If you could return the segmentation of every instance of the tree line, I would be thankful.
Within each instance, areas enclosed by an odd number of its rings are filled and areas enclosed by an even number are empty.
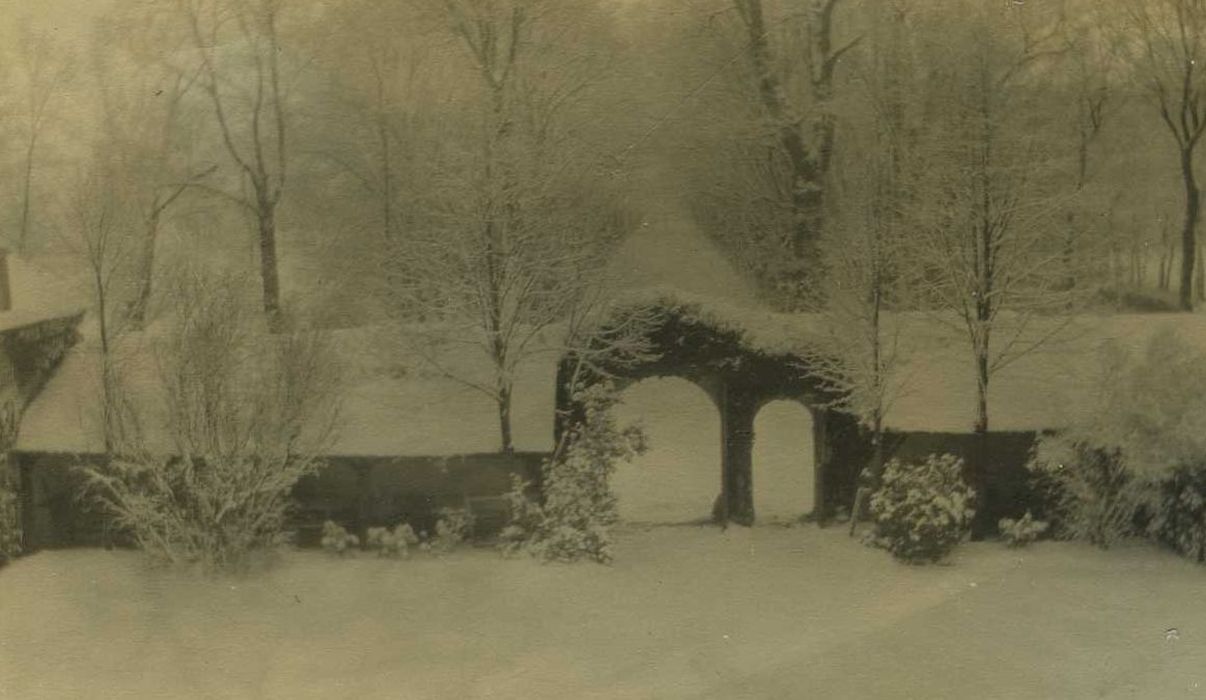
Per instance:
[[[82,258],[102,319],[102,335],[144,325],[156,316],[158,292],[188,265],[245,266],[257,281],[257,303],[276,328],[301,318],[330,325],[397,319],[422,322],[407,341],[437,369],[452,339],[478,347],[491,361],[492,377],[461,380],[498,402],[503,448],[510,448],[509,406],[517,366],[529,353],[566,343],[547,338],[602,304],[606,261],[639,220],[631,202],[641,166],[657,160],[700,227],[777,308],[818,310],[840,319],[843,348],[859,347],[858,393],[873,427],[881,423],[893,350],[890,311],[927,309],[968,341],[980,390],[975,427],[988,430],[987,397],[991,375],[1043,340],[1055,315],[1146,285],[1188,311],[1206,294],[1199,234],[1198,144],[1206,127],[1206,72],[1197,65],[1206,35],[1206,1],[1177,0],[1147,2],[915,0],[693,0],[673,4],[586,0],[350,0],[316,4],[278,0],[114,0],[93,22],[87,42],[67,43],[34,24],[10,26],[19,37],[3,60],[6,231],[9,245],[28,253],[65,247]]]

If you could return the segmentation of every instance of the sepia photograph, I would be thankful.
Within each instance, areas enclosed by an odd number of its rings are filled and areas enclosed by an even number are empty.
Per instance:
[[[431,700],[1206,699],[1206,144],[1206,0],[0,0],[0,700],[333,699]]]

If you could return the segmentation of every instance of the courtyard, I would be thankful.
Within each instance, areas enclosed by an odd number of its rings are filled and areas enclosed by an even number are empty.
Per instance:
[[[618,534],[615,565],[543,565],[526,558],[502,560],[490,549],[462,549],[442,558],[418,553],[409,561],[383,560],[364,554],[342,559],[315,551],[287,551],[273,567],[248,577],[204,578],[148,568],[136,551],[48,550],[16,561],[0,574],[0,696],[18,698],[180,697],[235,698],[1060,698],[1199,697],[1206,692],[1206,599],[1201,594],[1201,568],[1144,543],[1125,544],[1106,553],[1078,543],[1043,542],[1020,550],[989,541],[966,544],[942,567],[909,567],[846,536],[845,528],[763,526],[722,530],[706,525],[625,526]]]

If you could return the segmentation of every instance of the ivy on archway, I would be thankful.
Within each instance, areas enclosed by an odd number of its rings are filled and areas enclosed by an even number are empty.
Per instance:
[[[665,292],[626,299],[611,308],[592,337],[608,338],[637,316],[649,320],[641,328],[648,351],[637,360],[618,353],[611,357],[600,345],[565,355],[559,364],[557,382],[557,434],[582,415],[574,400],[574,391],[604,380],[622,385],[650,377],[681,377],[703,387],[719,410],[721,423],[721,489],[714,508],[714,517],[721,523],[753,524],[754,516],[752,480],[753,424],[759,407],[778,398],[800,401],[813,413],[815,463],[818,476],[817,515],[822,518],[853,498],[855,477],[866,454],[866,442],[854,418],[830,408],[840,397],[808,371],[807,350],[812,342],[807,317],[735,309],[717,302]]]

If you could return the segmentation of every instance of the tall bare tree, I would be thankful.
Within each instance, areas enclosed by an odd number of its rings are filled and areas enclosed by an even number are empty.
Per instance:
[[[1184,213],[1181,234],[1178,300],[1182,310],[1192,310],[1194,303],[1193,276],[1197,257],[1197,231],[1201,206],[1201,193],[1195,161],[1198,146],[1206,126],[1206,69],[1197,65],[1206,59],[1206,3],[1201,0],[1154,0],[1143,3],[1128,3],[1121,7],[1125,21],[1121,28],[1126,37],[1132,37],[1132,61],[1148,96],[1175,143],[1184,194]]]
[[[565,342],[552,339],[596,293],[606,254],[625,231],[613,184],[597,176],[593,151],[576,138],[566,118],[588,87],[590,72],[572,70],[579,47],[564,42],[587,25],[577,13],[590,3],[558,4],[536,0],[449,0],[442,6],[476,89],[468,97],[465,124],[451,122],[443,140],[460,144],[425,177],[436,188],[411,206],[419,209],[419,218],[393,246],[389,264],[391,298],[403,316],[424,322],[408,332],[413,343],[431,367],[490,397],[497,404],[501,449],[508,453],[514,446],[511,409],[517,369],[535,353],[563,351]],[[449,365],[444,347],[449,343],[477,347],[490,359],[490,376],[471,377]]]
[[[1079,6],[1069,19],[1068,39],[1071,69],[1073,104],[1072,122],[1074,129],[1076,152],[1074,176],[1074,194],[1081,199],[1091,185],[1093,151],[1101,149],[1102,131],[1119,101],[1115,61],[1116,51],[1114,39],[1104,28],[1101,8]],[[1065,283],[1069,288],[1084,282],[1078,278],[1083,265],[1076,259],[1089,247],[1083,239],[1086,227],[1084,215],[1078,216],[1078,209],[1084,211],[1084,206],[1067,208],[1064,247]]]
[[[280,23],[285,3],[280,0],[176,0],[176,8],[190,38],[200,72],[198,84],[208,97],[222,145],[239,172],[241,187],[237,193],[211,188],[249,213],[255,219],[264,312],[271,321],[279,321],[281,309],[277,240],[277,210],[285,191],[288,172],[288,121],[286,77],[283,72]]]
[[[905,388],[901,374],[900,317],[890,314],[893,306],[900,307],[900,262],[905,225],[903,214],[914,190],[907,184],[912,178],[915,120],[908,97],[912,73],[909,41],[910,3],[898,0],[881,6],[870,22],[851,88],[865,99],[865,119],[849,128],[847,142],[854,145],[839,161],[831,187],[834,201],[823,252],[826,265],[825,293],[819,310],[823,331],[813,352],[808,353],[807,371],[823,380],[839,398],[834,407],[855,417],[870,434],[873,448],[870,462],[864,468],[852,510],[851,531],[855,529],[867,497],[878,484],[884,461],[884,414]]]
[[[136,242],[128,206],[115,173],[111,154],[99,148],[78,176],[68,195],[67,208],[69,214],[65,229],[67,236],[66,244],[86,270],[98,332],[99,376],[102,411],[101,420],[105,430],[107,452],[111,446],[107,439],[119,416],[111,410],[115,406],[116,374],[113,349],[116,341],[125,328],[128,317],[125,311]]]
[[[1069,157],[1055,140],[1046,140],[1038,122],[1049,109],[1043,80],[1050,75],[1050,62],[1061,58],[1066,50],[1058,17],[1028,15],[1029,8],[964,4],[955,25],[947,18],[934,18],[928,52],[930,65],[924,180],[910,210],[910,268],[916,276],[912,281],[923,305],[939,311],[936,317],[966,339],[973,361],[976,395],[973,430],[983,436],[989,429],[989,387],[994,374],[1050,339],[1060,328],[1047,314],[1067,305],[1070,292],[1059,289],[1061,252],[1054,242],[1055,220],[1068,197],[1066,186],[1059,174],[1059,163]]]
[[[100,101],[103,146],[108,152],[114,186],[124,187],[127,205],[137,212],[142,233],[134,267],[137,291],[129,300],[129,322],[136,328],[145,324],[152,297],[156,270],[156,251],[160,235],[172,208],[191,187],[202,184],[217,168],[216,164],[200,165],[194,164],[193,134],[185,98],[201,73],[179,73],[159,59],[162,43],[176,38],[160,26],[161,17],[135,2],[121,6],[98,22],[91,64]]]
[[[37,30],[27,24],[21,24],[19,38],[21,77],[23,81],[24,105],[20,113],[21,121],[22,152],[20,217],[16,243],[19,250],[27,248],[34,212],[34,183],[44,130],[51,115],[51,105],[62,92],[74,69],[74,61],[70,49],[54,41],[49,34]]]
[[[774,45],[771,37],[792,37],[791,31],[777,31],[773,23],[791,22],[793,13],[785,8],[788,18],[768,17],[762,0],[732,0],[744,32],[745,51],[759,102],[774,134],[778,147],[786,158],[790,209],[790,249],[803,270],[819,262],[819,242],[823,231],[825,195],[835,142],[836,120],[832,107],[835,71],[842,56],[859,42],[859,37],[840,45],[835,43],[835,15],[841,0],[809,0],[804,13],[801,45]],[[803,82],[808,102],[802,104],[800,87],[784,84],[793,80]]]

